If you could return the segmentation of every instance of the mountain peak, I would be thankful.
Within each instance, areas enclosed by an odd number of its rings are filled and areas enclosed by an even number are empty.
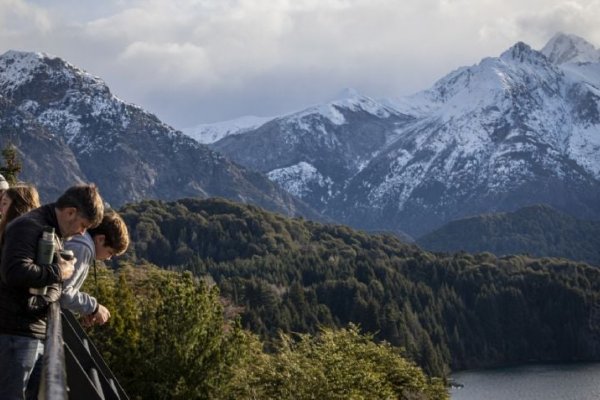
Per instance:
[[[361,94],[356,89],[345,88],[332,100],[324,104],[318,104],[307,108],[299,112],[292,113],[285,117],[292,117],[295,119],[302,119],[306,117],[312,117],[319,115],[329,120],[335,125],[342,125],[347,123],[342,110],[348,110],[352,112],[365,112],[381,118],[386,118],[398,112],[377,101],[365,95]]]
[[[500,59],[504,61],[512,61],[527,62],[525,61],[537,62],[542,61],[543,57],[541,53],[533,49],[527,44],[523,42],[519,41],[514,45],[503,53],[501,54]]]
[[[335,98],[335,100],[339,100],[353,98],[362,97],[362,96],[359,92],[359,91],[353,88],[348,87],[343,89],[339,92]]]
[[[594,46],[581,37],[572,34],[556,33],[550,40],[541,51],[551,62],[558,64],[580,62],[600,62],[600,51],[595,48]]]
[[[256,129],[265,123],[276,118],[272,117],[244,116],[232,120],[217,122],[215,123],[201,124],[188,128],[182,130],[183,133],[191,137],[200,143],[207,144],[216,142],[227,136],[241,134]]]
[[[56,56],[41,52],[30,52],[13,50],[9,50],[0,56],[0,86],[6,90],[11,91],[31,81],[37,75],[41,75],[46,81],[56,83],[66,81],[78,81],[97,86],[105,86],[104,82],[100,79]]]
[[[9,50],[0,56],[0,65],[6,73],[10,71],[13,72],[18,72],[21,74],[26,74],[30,73],[44,64],[58,64],[64,66],[72,66],[59,57],[42,52],[31,52],[16,50]]]
[[[346,123],[339,111],[340,108],[356,111],[363,111],[381,118],[387,118],[394,112],[388,108],[388,107],[368,96],[361,94],[356,89],[346,88],[341,91],[336,99],[326,105],[319,107],[324,115],[331,115],[332,111],[334,115],[336,115],[343,118],[333,118],[331,122],[338,123]]]
[[[48,56],[46,53],[38,52],[29,52],[17,50],[7,50],[4,54],[0,55],[0,59],[23,59],[27,58],[36,59],[41,59]]]
[[[13,89],[30,80],[31,78],[31,71],[34,71],[42,65],[42,60],[47,57],[44,53],[22,52],[24,51],[9,50],[0,56],[0,87],[5,87],[9,89]]]

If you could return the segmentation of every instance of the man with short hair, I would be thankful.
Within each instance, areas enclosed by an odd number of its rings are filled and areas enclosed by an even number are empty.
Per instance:
[[[46,227],[54,228],[57,238],[57,247],[62,246],[62,241],[98,225],[102,219],[104,211],[103,202],[95,185],[72,186],[52,204],[45,205],[15,219],[8,225],[2,239],[0,269],[0,400],[22,400],[26,391],[28,396],[37,394],[39,382],[29,382],[31,373],[36,362],[43,353],[46,325],[46,312],[28,308],[28,303],[32,296],[29,289],[48,287],[63,282],[73,275],[75,260],[65,260],[56,253],[53,264],[46,265],[36,265],[36,253],[39,240]]]
[[[88,324],[105,324],[111,316],[108,309],[97,301],[94,297],[80,290],[88,274],[90,266],[95,260],[104,261],[125,253],[129,244],[129,238],[127,226],[117,212],[112,211],[105,214],[99,226],[88,230],[85,234],[75,236],[65,243],[65,249],[72,250],[77,260],[73,276],[64,283],[63,290],[60,300],[61,307],[83,316]]]

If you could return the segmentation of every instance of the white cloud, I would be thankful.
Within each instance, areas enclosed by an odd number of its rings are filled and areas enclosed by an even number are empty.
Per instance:
[[[119,97],[143,105],[177,127],[249,114],[272,115],[322,101],[344,87],[353,87],[375,97],[408,93],[423,89],[453,69],[478,62],[483,57],[497,55],[520,39],[539,49],[557,30],[577,34],[600,45],[600,0],[402,0],[108,0],[100,2],[73,0],[0,0],[0,44],[3,49],[18,48],[54,53],[104,78]]]
[[[17,38],[25,32],[29,34],[42,34],[48,31],[51,27],[51,22],[46,12],[40,8],[30,4],[23,0],[0,0],[0,26],[2,30],[2,38],[9,37]]]
[[[529,32],[541,42],[558,31],[566,32],[576,34],[585,38],[595,44],[600,44],[600,28],[599,24],[600,8],[600,1],[566,1],[564,2],[559,2],[551,7],[547,7],[541,10],[524,15],[517,19],[516,24],[520,33]]]
[[[167,43],[145,42],[133,42],[126,47],[117,60],[122,69],[134,64],[138,65],[138,69],[146,72],[145,77],[152,76],[152,83],[157,83],[178,85],[195,84],[202,86],[211,86],[219,84],[218,79],[212,72],[212,68],[205,49],[190,43]],[[147,85],[148,81],[140,83]]]

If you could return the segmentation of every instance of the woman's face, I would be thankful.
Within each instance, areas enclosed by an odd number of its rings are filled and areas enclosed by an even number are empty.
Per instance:
[[[12,202],[12,201],[9,196],[5,194],[0,201],[0,215],[2,215],[2,216],[6,214]]]

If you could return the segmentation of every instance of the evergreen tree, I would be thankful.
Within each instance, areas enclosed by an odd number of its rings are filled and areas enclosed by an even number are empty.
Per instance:
[[[9,142],[2,150],[2,156],[4,161],[4,165],[0,167],[0,172],[11,186],[18,182],[18,175],[21,171],[22,165],[19,159],[16,147]]]
[[[94,327],[91,333],[95,343],[109,363],[128,393],[144,399],[217,399],[227,394],[230,388],[229,383],[244,356],[249,339],[236,322],[225,319],[217,288],[211,287],[196,279],[189,273],[179,273],[163,271],[151,266],[137,266],[135,270],[128,266],[122,268],[116,276],[109,270],[102,268],[96,292],[101,300],[111,311],[111,322],[105,326]]]
[[[448,399],[448,394],[441,380],[431,380],[416,366],[405,359],[397,349],[386,343],[376,344],[371,336],[361,334],[356,326],[351,325],[346,329],[336,330],[324,329],[317,335],[300,335],[297,340],[289,335],[283,335],[275,353],[262,358],[246,376],[252,389],[251,393],[237,393],[237,398],[245,399],[286,400],[321,399],[325,400],[360,399]]]

